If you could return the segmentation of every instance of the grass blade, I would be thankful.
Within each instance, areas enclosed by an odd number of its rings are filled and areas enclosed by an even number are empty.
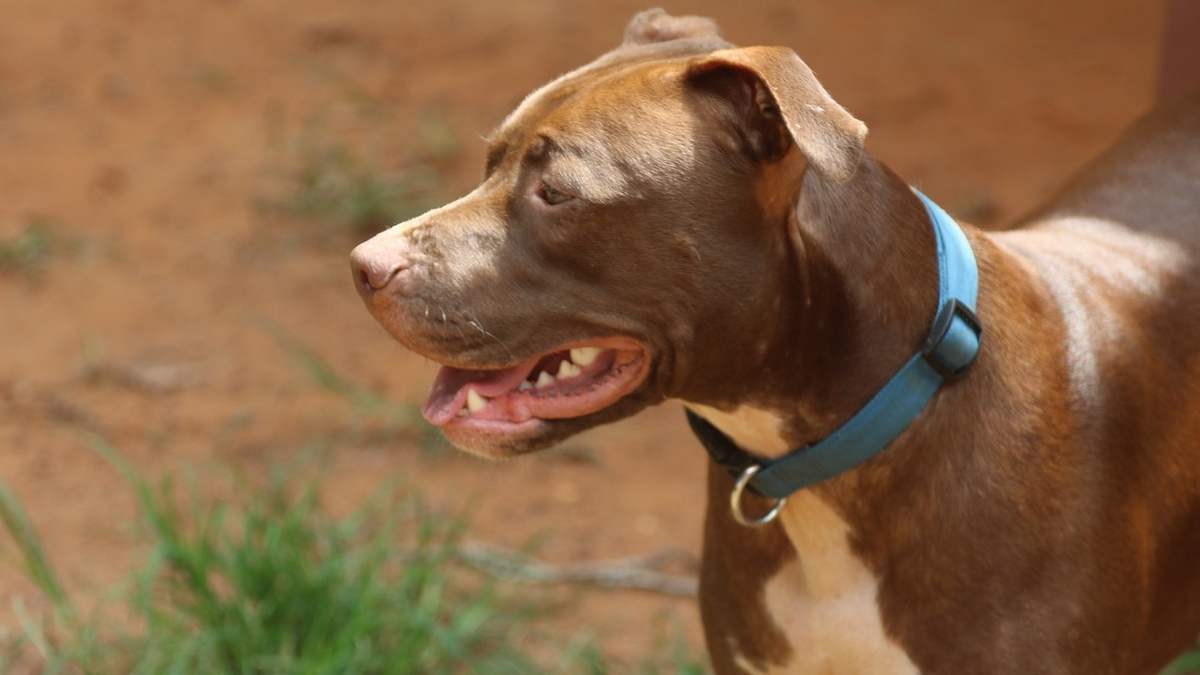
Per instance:
[[[36,531],[27,516],[20,502],[6,483],[0,480],[0,518],[19,551],[22,565],[29,577],[50,600],[59,616],[69,621],[74,621],[76,614],[63,585],[46,555]]]

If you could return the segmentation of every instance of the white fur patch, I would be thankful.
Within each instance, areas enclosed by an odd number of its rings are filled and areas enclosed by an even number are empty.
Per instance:
[[[792,658],[784,663],[755,663],[734,651],[734,664],[747,675],[915,675],[920,673],[901,647],[885,634],[877,601],[878,580],[849,548],[849,527],[842,518],[808,489],[791,496],[779,519],[799,555],[765,584],[760,601],[789,644]],[[691,403],[687,406],[710,422],[747,451],[766,458],[780,457],[791,450],[783,435],[781,415],[745,405],[729,412]]]
[[[706,406],[697,404],[687,403],[687,407],[716,427],[746,451],[766,459],[771,459],[783,456],[791,450],[782,433],[782,417],[773,412],[748,406],[741,406],[730,413]]]
[[[919,675],[919,670],[902,648],[885,633],[877,601],[878,580],[849,548],[849,527],[834,511],[809,490],[802,490],[791,497],[781,516],[781,521],[798,554],[797,559],[786,566],[765,584],[761,601],[768,614],[786,638],[791,648],[791,658],[785,663],[753,663],[739,655],[735,655],[735,665],[749,675]]]
[[[1100,359],[1126,347],[1132,327],[1128,325],[1128,308],[1139,303],[1156,304],[1166,281],[1183,269],[1187,261],[1185,254],[1175,245],[1102,219],[1078,217],[1060,217],[1031,228],[999,234],[995,240],[1012,248],[1033,265],[1037,273],[1045,282],[1063,317],[1069,337],[1068,356],[1073,389],[1081,404],[1102,404],[1102,389],[1099,385]]]

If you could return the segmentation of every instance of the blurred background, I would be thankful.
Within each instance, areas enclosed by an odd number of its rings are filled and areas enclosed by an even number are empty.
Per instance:
[[[417,1],[413,0],[4,0],[0,34],[0,475],[39,536],[59,587],[83,616],[116,606],[114,624],[141,622],[120,598],[158,545],[141,523],[137,481],[177,477],[176,498],[233,503],[272,489],[265,477],[287,465],[296,485],[319,488],[318,508],[332,519],[347,517],[390,479],[423,496],[422,512],[470,521],[461,539],[533,552],[541,560],[563,565],[672,551],[684,552],[666,571],[685,575],[699,548],[706,460],[673,403],[573,440],[562,450],[518,461],[493,464],[458,454],[412,417],[437,369],[395,345],[364,311],[351,284],[346,256],[354,244],[378,230],[466,191],[481,174],[485,136],[529,90],[619,44],[627,19],[647,5],[618,0]],[[997,4],[946,0],[750,0],[737,4],[698,0],[663,5],[670,13],[713,15],[733,43],[791,45],[809,63],[834,97],[870,126],[867,149],[959,217],[997,228],[1031,208],[1152,103],[1163,14],[1161,3],[1142,0],[1012,0]],[[579,589],[555,593],[536,629],[571,642],[584,633],[617,664],[639,664],[667,638],[694,650],[701,642],[693,600],[649,591]],[[27,541],[0,533],[0,638],[16,640],[43,625],[49,642],[70,642],[52,622],[58,602],[30,570]],[[12,672],[39,672],[48,644],[7,661]],[[525,598],[543,590],[522,586],[507,592]]]

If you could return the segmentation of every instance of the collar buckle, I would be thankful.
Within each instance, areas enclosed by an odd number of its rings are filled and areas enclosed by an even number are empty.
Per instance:
[[[935,318],[929,334],[921,348],[922,357],[939,375],[948,380],[954,380],[965,374],[979,353],[983,331],[982,323],[970,306],[956,298],[951,298],[941,306]]]

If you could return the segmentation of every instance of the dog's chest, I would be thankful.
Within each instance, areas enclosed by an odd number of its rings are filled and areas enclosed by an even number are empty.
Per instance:
[[[877,601],[878,580],[849,548],[847,524],[815,495],[804,490],[792,496],[782,516],[783,526],[799,555],[764,583],[760,598],[764,611],[788,642],[790,656],[780,663],[754,663],[734,652],[734,662],[746,675],[807,675],[814,674],[863,675],[916,674],[920,672],[902,648],[885,634]]]
[[[739,652],[737,641],[749,636],[728,637],[734,666],[746,675],[916,675],[920,672],[902,648],[885,633],[877,599],[879,580],[850,548],[850,527],[836,512],[810,490],[802,490],[792,495],[780,517],[788,541],[798,554],[761,583],[757,599],[763,613],[779,632],[768,640],[781,635],[786,642],[786,658],[764,662]],[[746,406],[728,413],[691,403],[690,407],[741,445],[762,457],[780,457],[788,451],[781,417],[770,412]]]

